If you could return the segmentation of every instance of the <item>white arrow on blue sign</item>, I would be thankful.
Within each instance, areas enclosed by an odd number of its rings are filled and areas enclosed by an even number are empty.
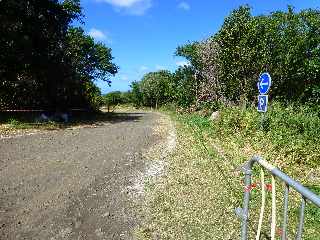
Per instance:
[[[262,73],[259,78],[258,87],[259,92],[263,95],[268,93],[270,89],[271,85],[271,77],[269,73]]]
[[[268,100],[268,95],[259,95],[258,98],[258,111],[261,112],[267,112]]]

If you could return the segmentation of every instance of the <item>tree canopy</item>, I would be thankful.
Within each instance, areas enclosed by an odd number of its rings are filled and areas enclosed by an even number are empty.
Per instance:
[[[85,35],[81,28],[73,28],[71,25],[73,21],[82,21],[82,12],[79,0],[66,0],[62,1],[54,0],[28,0],[24,1],[16,0],[0,1],[0,44],[2,51],[0,55],[0,109],[15,108],[41,108],[56,109],[70,107],[93,107],[96,103],[94,102],[100,93],[93,83],[96,78],[108,81],[110,76],[116,73],[118,68],[112,62],[111,49],[100,43],[95,43],[91,37]]]
[[[184,57],[190,62],[190,67],[180,68],[173,74],[168,73],[169,79],[166,83],[160,84],[161,78],[153,73],[146,74],[140,83],[140,92],[134,90],[144,99],[156,96],[156,92],[166,97],[167,101],[162,100],[161,103],[171,102],[173,100],[176,105],[186,107],[199,106],[209,104],[213,106],[220,102],[227,104],[238,104],[242,102],[252,102],[256,100],[257,90],[256,86],[260,73],[267,71],[271,73],[273,84],[270,94],[271,98],[277,98],[284,102],[307,102],[320,102],[320,11],[312,9],[303,10],[299,12],[295,12],[293,7],[289,6],[287,11],[278,11],[267,15],[253,16],[250,7],[246,5],[234,10],[225,19],[224,23],[217,33],[207,39],[186,44],[177,48],[176,55]],[[166,92],[164,85],[170,86]],[[143,104],[152,105],[150,101]]]

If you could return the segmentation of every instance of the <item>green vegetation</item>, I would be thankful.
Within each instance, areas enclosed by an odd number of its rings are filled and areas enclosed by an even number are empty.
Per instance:
[[[261,129],[260,124],[261,117],[252,106],[225,107],[220,110],[220,116],[214,121],[203,115],[203,112],[178,114],[170,113],[176,124],[179,144],[175,152],[170,156],[166,176],[160,181],[150,184],[147,188],[147,218],[139,233],[140,239],[154,239],[156,235],[164,239],[211,239],[213,235],[218,239],[238,239],[240,232],[240,221],[234,213],[235,208],[242,205],[243,191],[243,176],[241,172],[241,165],[255,154],[259,154],[288,174],[319,193],[320,169],[318,162],[320,150],[317,144],[319,133],[314,133],[314,129],[319,129],[320,120],[311,107],[300,108],[293,105],[285,107],[278,103],[274,103],[267,118],[269,128]],[[306,214],[304,239],[317,240],[320,229],[319,219],[320,209],[308,203]],[[259,168],[255,168],[253,182],[259,186],[252,190],[250,234],[253,240],[257,224],[261,202],[259,180]],[[300,197],[292,190],[290,194],[289,231],[289,239],[293,239],[296,228]],[[281,229],[283,186],[279,180],[277,184],[277,228],[278,236]],[[262,239],[267,239],[270,234],[269,216],[270,216],[271,193],[268,192]],[[304,118],[306,123],[303,128],[297,123]],[[266,173],[266,184],[271,182],[270,175]]]
[[[303,171],[318,166],[319,153],[317,141],[320,135],[320,125],[319,121],[320,57],[320,11],[309,9],[296,13],[291,6],[286,12],[278,11],[268,15],[252,16],[249,6],[241,6],[229,15],[219,31],[208,39],[200,42],[194,42],[177,48],[176,55],[185,57],[190,62],[189,66],[179,68],[176,72],[161,71],[146,74],[140,82],[134,82],[130,93],[132,101],[136,106],[172,106],[180,112],[201,112],[206,116],[219,109],[221,121],[216,122],[213,128],[223,129],[223,133],[217,130],[222,142],[234,142],[236,146],[242,147],[248,145],[251,153],[261,154],[262,146],[266,146],[268,151],[262,154],[267,158],[274,161],[280,167],[285,169],[293,167],[297,171]],[[255,109],[258,92],[257,85],[259,74],[265,71],[271,72],[273,83],[269,96],[271,100],[271,108],[264,118],[260,120],[261,116]],[[265,128],[261,129],[261,120]],[[279,157],[286,156],[286,160]]]
[[[59,112],[74,107],[97,109],[104,103],[110,112],[117,105],[130,103],[136,107],[171,108],[177,113],[171,115],[177,122],[179,147],[169,160],[167,175],[160,183],[150,184],[148,188],[146,220],[138,236],[148,239],[182,239],[231,239],[239,239],[240,222],[234,214],[234,208],[241,205],[243,188],[242,177],[239,169],[252,155],[258,154],[319,194],[320,174],[319,159],[320,115],[320,11],[312,9],[295,12],[291,6],[287,11],[278,11],[267,15],[253,16],[248,6],[241,6],[227,16],[220,30],[207,39],[178,47],[175,54],[188,60],[190,64],[179,68],[175,72],[161,71],[148,73],[139,81],[133,82],[129,93],[113,92],[103,96],[94,83],[94,79],[101,79],[110,84],[110,76],[117,73],[118,68],[112,61],[111,49],[87,36],[80,27],[72,27],[72,21],[83,21],[80,0],[53,0],[31,1],[12,0],[0,2],[0,32],[0,44],[2,51],[0,55],[0,109],[15,108],[44,108]],[[257,81],[260,73],[270,71],[274,83],[270,92],[271,107],[264,117],[256,111]],[[308,204],[306,215],[306,230],[305,239],[319,239],[320,225],[319,220],[320,210]],[[260,203],[259,187],[252,191],[251,236],[256,228]],[[298,196],[293,193],[289,196],[292,203],[290,210],[290,240],[294,235],[298,212]],[[11,128],[17,129],[30,128],[29,124],[12,117],[6,123]],[[102,121],[115,115],[100,114],[80,123]],[[213,111],[218,111],[219,117],[213,121],[208,118]],[[268,223],[263,230],[266,239],[269,234]],[[253,181],[258,182],[258,172],[255,168]],[[278,190],[278,206],[281,206],[281,194]],[[268,204],[266,217],[271,212]],[[277,189],[283,189],[279,182]],[[52,126],[50,122],[42,126]]]
[[[1,33],[0,40],[1,51],[0,58],[0,109],[44,109],[54,111],[63,111],[73,107],[82,108],[97,109],[101,103],[100,90],[94,85],[94,80],[98,78],[109,82],[109,77],[117,72],[117,66],[112,63],[111,49],[100,43],[95,43],[93,39],[85,34],[81,27],[75,28],[71,26],[74,21],[82,22],[83,15],[79,0],[66,0],[62,1],[54,0],[31,1],[12,0],[8,1],[0,1],[0,29]]]
[[[294,12],[293,8],[289,7],[287,12],[278,11],[268,15],[252,16],[249,6],[242,6],[231,13],[226,19],[220,30],[216,34],[205,40],[188,44],[177,48],[176,55],[184,57],[190,62],[190,66],[180,68],[174,73],[165,72],[167,80],[162,84],[164,71],[147,74],[141,81],[134,84],[131,92],[136,95],[136,105],[156,105],[157,99],[150,99],[150,93],[156,92],[158,97],[165,97],[165,99],[158,102],[158,104],[174,103],[178,106],[197,110],[205,106],[216,108],[221,103],[230,105],[255,102],[257,93],[256,84],[260,73],[267,71],[271,73],[273,80],[273,84],[270,94],[270,99],[276,99],[284,103],[293,102],[303,103],[307,102],[318,103],[320,98],[319,90],[320,68],[320,11],[311,9],[305,10],[298,13]]]
[[[133,102],[132,101],[131,96],[133,95],[129,92],[125,92],[115,91],[116,92],[111,92],[103,96],[103,103],[106,107],[107,105],[108,112],[110,112],[111,108],[115,109],[115,107],[121,104],[123,105],[129,103]]]
[[[175,73],[164,71],[146,74],[142,80],[132,84],[131,99],[135,106],[162,107],[176,111],[172,118],[177,119],[178,139],[179,145],[175,153],[170,157],[166,176],[159,183],[148,185],[147,210],[147,219],[138,235],[143,239],[155,239],[159,235],[163,239],[213,239],[238,239],[240,231],[240,220],[235,216],[234,209],[242,204],[243,185],[240,167],[254,155],[260,155],[295,179],[319,194],[320,174],[320,149],[318,144],[320,136],[320,74],[320,31],[320,11],[311,9],[304,10],[298,13],[290,6],[286,12],[278,11],[268,15],[252,16],[249,6],[243,6],[230,13],[218,33],[205,40],[191,43],[177,48],[176,55],[185,57],[191,65],[179,68]],[[271,104],[267,114],[263,116],[256,110],[258,90],[256,85],[260,74],[266,71],[270,72],[273,80],[273,85],[269,94]],[[320,226],[318,217],[320,210],[308,203],[307,207],[304,239],[319,239]],[[253,181],[259,186],[252,190],[252,196],[250,222],[251,227],[250,232],[252,240],[256,229],[260,206],[259,167],[254,172]],[[288,239],[294,239],[299,211],[299,195],[292,191],[290,195],[289,224],[290,228]],[[277,181],[277,235],[281,232],[283,185]],[[269,221],[271,196],[268,192],[266,212],[263,230],[263,239],[269,239],[270,233]],[[213,121],[208,118],[214,110],[220,115]],[[267,175],[267,183],[270,183],[270,175]]]
[[[220,113],[221,117],[213,126],[216,130],[215,134],[220,137],[221,142],[234,142],[237,147],[242,148],[246,146],[250,146],[250,154],[259,153],[269,160],[275,162],[277,166],[290,172],[294,169],[301,173],[309,170],[318,166],[320,153],[317,142],[320,135],[320,130],[319,107],[315,107],[306,105],[290,105],[284,106],[279,103],[274,102],[264,118],[254,107],[232,107],[221,109]],[[261,128],[261,121],[263,121],[263,128]]]
[[[194,103],[195,99],[195,93],[196,89],[194,86],[194,79],[193,77],[194,73],[191,67],[181,67],[173,74],[168,71],[151,72],[145,75],[140,82],[133,82],[131,86],[132,90],[130,92],[131,96],[130,98],[133,104],[138,107],[141,106],[145,106],[152,107],[157,109],[161,106],[168,104],[175,103],[180,106],[187,107]]]
[[[155,183],[151,183],[147,188],[147,195],[146,220],[140,229],[138,235],[140,239],[155,239],[159,236],[164,239],[237,239],[239,234],[240,224],[236,218],[234,212],[234,207],[240,204],[240,195],[241,189],[236,183],[240,181],[237,176],[231,186],[236,186],[234,194],[230,194],[229,189],[229,182],[224,180],[224,175],[219,173],[222,168],[226,170],[227,177],[229,177],[232,168],[230,163],[217,154],[202,138],[202,130],[209,129],[210,124],[208,120],[196,115],[172,115],[172,118],[177,120],[176,124],[178,145],[176,150],[168,159],[168,167],[165,177]]]

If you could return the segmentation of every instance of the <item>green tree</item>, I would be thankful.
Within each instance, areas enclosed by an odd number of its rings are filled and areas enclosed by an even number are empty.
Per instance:
[[[140,89],[142,93],[143,101],[144,105],[157,108],[161,105],[170,102],[174,93],[173,88],[172,79],[172,75],[169,71],[163,70],[160,71],[147,73],[143,78],[140,84]]]
[[[72,107],[82,107],[97,108],[101,102],[101,93],[94,83],[95,79],[101,79],[110,84],[110,77],[116,73],[118,68],[112,61],[111,49],[100,43],[95,43],[91,37],[85,35],[83,29],[70,27],[72,22],[77,20],[82,22],[82,16],[80,0],[66,0],[62,1],[54,0],[28,0],[24,1],[12,0],[0,1],[0,44],[2,51],[0,55],[0,108],[44,108],[60,110]]]
[[[136,107],[141,107],[143,104],[143,94],[141,89],[141,85],[140,82],[135,81],[133,82],[132,82],[130,86],[131,88],[131,100],[130,100],[134,105]]]
[[[70,73],[69,86],[69,92],[67,95],[70,99],[68,102],[72,104],[81,103],[85,106],[95,106],[97,109],[98,105],[95,100],[98,99],[90,93],[94,88],[88,86],[93,86],[96,79],[104,80],[109,85],[111,84],[110,77],[117,73],[118,68],[112,61],[111,49],[100,43],[95,43],[92,37],[85,35],[83,29],[79,28],[69,28],[67,35],[67,52],[66,52],[68,63],[72,72]],[[100,94],[95,89],[95,93]]]
[[[176,70],[173,77],[174,98],[173,99],[175,103],[179,106],[186,108],[190,107],[191,105],[195,104],[196,100],[198,85],[197,79],[195,77],[195,73],[192,67],[188,66],[184,66],[186,67],[181,67]]]
[[[118,105],[123,103],[122,94],[120,91],[113,91],[115,92],[111,92],[105,95],[104,94],[103,100],[104,98],[104,104],[106,104],[108,109],[108,112],[110,112],[110,108]]]
[[[65,76],[64,53],[65,49],[64,46],[66,33],[71,21],[81,18],[81,9],[79,0],[69,0],[61,3],[56,0],[42,0],[44,1],[30,0],[23,1],[15,0],[0,1],[0,44],[1,48],[0,61],[0,99],[1,108],[16,107],[27,107],[55,105],[57,97],[61,92]]]
[[[238,103],[244,101],[253,101],[256,97],[256,86],[260,72],[269,71],[273,79],[273,86],[270,93],[270,97],[276,97],[286,101],[305,101],[311,98],[315,101],[315,92],[319,89],[320,45],[320,11],[309,9],[296,13],[292,7],[288,7],[288,12],[279,11],[268,15],[252,16],[250,7],[242,6],[235,10],[227,17],[218,33],[204,41],[188,44],[177,49],[177,54],[189,60],[197,74],[200,75],[200,87],[197,93],[197,101],[205,100]]]
[[[248,6],[241,6],[240,8],[235,10],[226,18],[222,27],[214,37],[219,47],[219,56],[217,64],[220,71],[219,79],[223,79],[223,91],[226,98],[232,101],[239,101],[241,97],[246,100],[247,96],[248,90],[254,87],[250,81],[254,72],[251,71],[252,51],[252,46],[255,44],[250,37],[252,17]]]

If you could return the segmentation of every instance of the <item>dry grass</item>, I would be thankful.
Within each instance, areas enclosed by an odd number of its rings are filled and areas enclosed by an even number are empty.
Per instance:
[[[177,134],[179,143],[175,151],[167,160],[168,167],[165,175],[161,181],[150,183],[147,188],[147,205],[145,210],[147,218],[143,226],[139,232],[139,239],[214,239],[231,239],[238,239],[240,224],[234,213],[234,206],[239,205],[238,196],[238,192],[231,193],[231,189],[235,188],[236,184],[229,185],[229,181],[225,181],[225,176],[221,175],[223,167],[226,171],[229,178],[230,174],[238,179],[237,174],[231,166],[227,163],[222,166],[214,162],[220,158],[213,153],[209,155],[195,136],[191,133],[191,129],[177,122]]]
[[[159,181],[148,181],[146,203],[144,211],[145,219],[144,223],[139,230],[138,239],[236,239],[240,239],[240,221],[234,213],[234,209],[242,205],[243,185],[243,176],[239,170],[241,166],[251,156],[260,152],[256,152],[256,148],[236,134],[221,136],[215,136],[210,122],[205,118],[171,114],[176,124],[178,143],[176,150],[167,160],[167,168],[166,173]],[[320,239],[320,220],[319,210],[309,204],[307,207],[304,239],[313,240]],[[250,239],[254,239],[256,231],[261,201],[259,184],[258,187],[252,190],[250,224]],[[289,239],[294,239],[300,200],[298,194],[290,192]],[[280,238],[281,230],[283,187],[281,183],[277,181],[277,237]],[[271,203],[271,193],[268,192],[262,239],[270,239]],[[257,168],[254,172],[253,182],[259,183],[259,172]],[[265,183],[271,183],[271,178],[267,174]],[[303,179],[301,174],[293,177]],[[297,174],[297,168],[291,172]],[[318,182],[317,177],[311,183]],[[309,169],[309,176],[314,172]],[[304,180],[310,183],[310,178]]]

